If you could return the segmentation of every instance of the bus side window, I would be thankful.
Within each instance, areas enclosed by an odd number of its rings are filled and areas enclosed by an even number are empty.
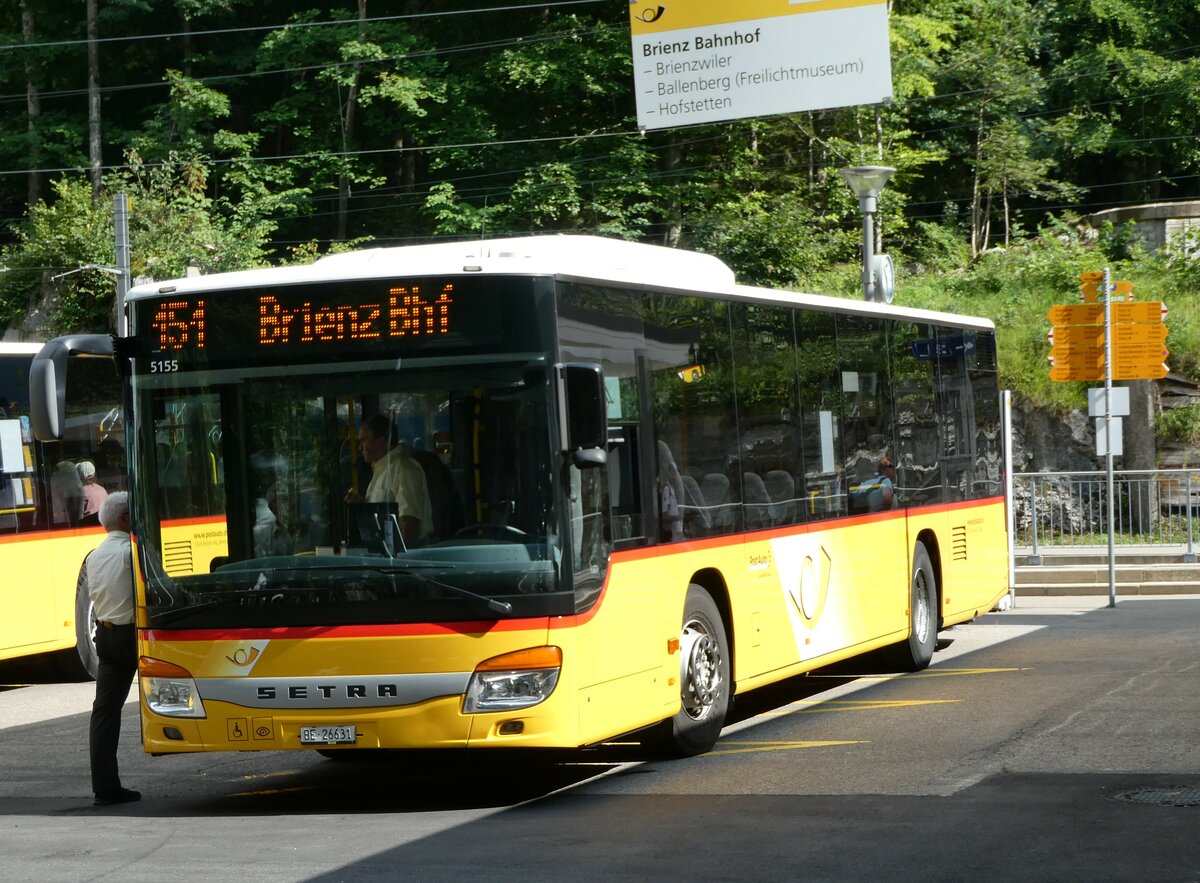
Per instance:
[[[22,419],[0,419],[0,505],[0,534],[16,533],[33,529],[36,521],[35,491],[33,445],[27,429],[23,431]]]
[[[609,426],[608,455],[609,492],[611,505],[613,542],[617,542],[642,537],[640,478],[637,455],[639,438],[637,424],[614,424]]]

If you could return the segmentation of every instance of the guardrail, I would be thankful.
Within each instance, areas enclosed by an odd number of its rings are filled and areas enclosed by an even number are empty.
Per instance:
[[[1036,560],[1044,547],[1108,546],[1106,475],[1103,471],[1018,473],[1013,475],[1014,527],[1014,546],[1030,548],[1030,560]],[[1200,514],[1200,470],[1167,469],[1159,470],[1122,470],[1113,472],[1114,514],[1113,545],[1164,546],[1183,547],[1185,561],[1195,561],[1195,520]]]

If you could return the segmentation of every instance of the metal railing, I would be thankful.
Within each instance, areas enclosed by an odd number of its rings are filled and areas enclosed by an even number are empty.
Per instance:
[[[1108,546],[1106,474],[1102,471],[1021,473],[1013,474],[1014,546],[1028,548],[1034,560],[1045,547]],[[1182,547],[1186,560],[1195,561],[1195,520],[1200,514],[1200,470],[1167,469],[1159,470],[1123,470],[1113,472],[1114,518],[1113,545],[1165,546]]]

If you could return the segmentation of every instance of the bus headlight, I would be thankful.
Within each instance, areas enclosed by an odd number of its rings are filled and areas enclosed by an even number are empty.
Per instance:
[[[466,690],[463,711],[468,714],[521,709],[535,705],[550,697],[557,684],[562,662],[562,650],[553,646],[542,646],[500,655],[481,662],[476,668]]]
[[[148,708],[156,714],[172,717],[206,718],[206,712],[190,672],[179,666],[149,657],[142,657],[139,661],[139,673],[143,698]]]

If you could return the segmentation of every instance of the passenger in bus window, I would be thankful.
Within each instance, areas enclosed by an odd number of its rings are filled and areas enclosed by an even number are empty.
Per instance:
[[[255,498],[255,519],[253,529],[255,557],[266,557],[274,555],[285,554],[286,550],[283,534],[283,529],[279,521],[276,511],[277,506],[273,487]]]
[[[89,725],[89,751],[94,804],[101,806],[136,801],[141,797],[140,792],[122,787],[117,758],[122,710],[138,666],[130,531],[127,492],[110,494],[100,506],[99,521],[108,533],[99,546],[89,554],[85,562],[88,589],[96,621],[95,643],[98,660],[96,694]]]
[[[53,523],[59,526],[74,526],[79,523],[83,512],[83,492],[82,483],[74,463],[68,460],[58,462],[50,478]]]
[[[96,470],[93,463],[85,460],[78,463],[76,468],[82,484],[82,524],[99,524],[98,514],[101,504],[109,495],[108,491],[96,481]]]
[[[875,512],[892,509],[895,503],[895,495],[896,467],[891,457],[886,455],[879,460],[876,475],[860,483],[854,493],[857,504],[854,511]]]
[[[660,526],[660,539],[665,542],[672,542],[684,539],[683,518],[679,505],[679,487],[681,483],[678,468],[670,449],[665,442],[658,441],[658,487]]]
[[[365,492],[360,495],[352,489],[345,497],[347,504],[397,502],[401,532],[406,545],[413,545],[429,537],[433,528],[432,506],[424,470],[400,445],[396,429],[383,414],[375,414],[364,421],[360,429],[359,440],[363,459],[372,467],[372,475]]]

